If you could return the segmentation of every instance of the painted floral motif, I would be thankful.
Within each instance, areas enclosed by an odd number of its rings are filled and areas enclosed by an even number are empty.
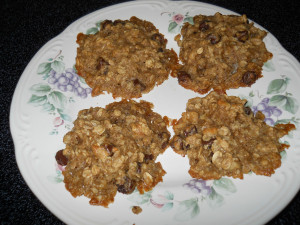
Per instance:
[[[273,64],[272,60],[267,61],[265,64],[264,62],[263,70],[267,72],[272,72],[276,70],[274,63]]]
[[[63,57],[60,51],[54,58],[50,58],[47,62],[41,63],[38,67],[37,74],[42,76],[43,82],[37,84],[31,85],[30,91],[32,94],[28,102],[29,103],[36,107],[40,107],[43,112],[47,112],[54,117],[53,122],[53,129],[50,133],[51,135],[58,134],[58,128],[62,126],[67,129],[70,129],[72,119],[66,111],[68,103],[75,103],[73,97],[68,97],[62,92],[72,92],[78,97],[82,98],[86,98],[91,92],[91,88],[84,88],[85,83],[76,73],[75,68],[69,68],[65,69],[65,65],[63,61]]]
[[[55,164],[55,171],[56,171],[55,175],[48,176],[47,178],[50,182],[55,183],[59,183],[63,182],[63,178],[64,179],[62,174],[62,170],[63,171],[65,170],[65,166],[62,166],[56,163]]]
[[[261,111],[265,116],[265,121],[268,125],[273,126],[280,123],[289,123],[289,122],[293,123],[297,126],[300,121],[300,118],[297,118],[294,116],[291,116],[291,118],[279,118],[283,113],[285,111],[293,115],[295,115],[299,108],[299,104],[296,98],[294,98],[292,93],[286,92],[287,87],[290,79],[283,74],[281,79],[275,79],[270,82],[268,86],[267,92],[265,95],[261,94],[258,90],[250,92],[248,96],[240,95],[241,98],[247,100],[247,106],[252,108],[253,112]],[[253,105],[253,98],[256,97],[261,100],[257,105]]]
[[[254,114],[258,111],[261,111],[265,116],[265,121],[268,125],[273,126],[277,124],[282,124],[293,123],[297,128],[300,122],[300,118],[296,118],[295,115],[299,108],[299,104],[296,98],[294,98],[292,93],[286,92],[290,79],[290,78],[282,74],[280,79],[275,79],[270,82],[268,86],[266,94],[261,94],[259,90],[251,91],[248,96],[240,95],[240,98],[248,100],[246,106],[251,107]],[[269,61],[267,66],[269,70],[273,71],[275,65]],[[283,161],[286,157],[286,152],[282,150],[281,155]],[[291,116],[287,118],[282,118],[282,115],[287,115],[282,112],[286,112]],[[259,99],[260,102],[256,105],[253,105],[254,99]],[[287,136],[293,138],[293,130]],[[288,141],[284,141],[284,143],[289,145]],[[263,69],[265,70],[266,63]]]
[[[189,12],[188,11],[185,15],[179,14],[181,13],[171,12],[164,12],[160,14],[163,15],[167,14],[170,18],[169,22],[168,31],[171,33],[178,33],[180,30],[182,26],[185,22],[190,22],[188,23],[193,24],[193,17],[189,16]]]
[[[183,200],[179,200],[175,199],[174,193],[167,191],[162,194],[153,195],[152,191],[146,193],[141,196],[137,190],[127,198],[136,204],[141,205],[151,205],[159,209],[163,212],[168,211],[174,209],[174,214],[173,218],[178,221],[187,221],[192,219],[199,215],[200,211],[200,204],[205,201],[211,208],[215,208],[219,207],[223,205],[225,201],[224,195],[228,195],[236,192],[237,190],[234,184],[230,179],[226,178],[222,178],[214,181],[207,181],[199,179],[193,179],[183,185],[184,188],[191,191],[196,194],[195,197],[190,198]]]
[[[88,29],[87,29],[86,33],[87,35],[90,34],[97,34],[95,33],[99,32],[100,28],[100,25],[103,20],[99,20],[101,21],[96,22],[94,27],[92,27]]]
[[[181,14],[177,14],[172,17],[172,21],[176,22],[177,24],[181,24],[184,19],[184,16]]]

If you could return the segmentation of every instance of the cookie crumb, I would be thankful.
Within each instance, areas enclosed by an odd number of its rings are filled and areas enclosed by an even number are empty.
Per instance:
[[[142,211],[142,208],[138,206],[133,206],[132,208],[132,212],[137,215],[138,213],[139,215]]]

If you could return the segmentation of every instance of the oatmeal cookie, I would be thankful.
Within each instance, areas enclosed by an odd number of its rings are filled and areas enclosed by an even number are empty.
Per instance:
[[[167,41],[164,37],[152,23],[132,16],[129,20],[115,20],[114,22],[107,20],[103,21],[100,26],[100,30],[97,34],[85,35],[82,33],[78,34],[77,39],[78,44],[76,62],[75,66],[79,75],[83,77],[88,85],[92,88],[92,96],[96,96],[105,92],[112,93],[113,97],[120,97],[128,99],[141,97],[143,94],[147,93],[153,89],[155,85],[160,85],[167,79],[172,68],[177,62],[177,54],[172,50],[165,49]]]
[[[106,207],[112,203],[117,192],[128,194],[132,193],[136,187],[140,193],[151,190],[157,183],[163,181],[162,177],[166,174],[160,163],[155,161],[158,155],[163,153],[169,145],[170,134],[166,128],[167,120],[151,110],[153,106],[150,102],[142,101],[140,103],[130,100],[124,100],[107,105],[105,108],[97,107],[83,110],[79,112],[78,117],[75,121],[73,129],[64,136],[63,140],[66,145],[65,149],[58,152],[56,159],[60,165],[66,165],[63,175],[66,188],[74,197],[83,195],[91,199],[89,204],[96,205],[101,205]]]
[[[254,27],[253,23],[249,23],[246,16],[224,15],[217,13],[213,16],[196,15],[193,19],[195,24],[185,23],[181,30],[182,40],[179,34],[175,38],[180,48],[180,53],[179,57],[183,64],[171,75],[177,78],[180,85],[203,95],[212,89],[220,93],[224,93],[227,89],[251,86],[255,81],[261,77],[262,67],[265,62],[272,58],[272,54],[266,49],[263,39],[266,36],[267,32]]]
[[[294,124],[279,124],[273,127],[267,125],[264,121],[264,115],[259,111],[254,115],[250,108],[245,106],[246,101],[234,96],[229,96],[212,92],[203,98],[197,97],[189,100],[187,104],[187,108],[180,119],[175,123],[173,127],[175,134],[170,143],[173,150],[183,156],[188,155],[190,166],[189,174],[193,177],[199,179],[218,179],[224,176],[228,176],[243,179],[243,174],[247,174],[251,171],[259,175],[269,176],[274,173],[276,168],[280,167],[281,163],[281,159],[280,152],[289,147],[288,145],[279,143],[279,139],[295,128]]]

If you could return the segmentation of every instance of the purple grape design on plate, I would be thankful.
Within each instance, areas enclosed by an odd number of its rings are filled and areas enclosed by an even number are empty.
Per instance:
[[[38,65],[37,71],[37,75],[41,75],[43,82],[38,83],[31,86],[30,90],[32,94],[28,102],[29,103],[36,107],[40,107],[43,112],[47,112],[54,117],[54,123],[53,121],[54,129],[48,134],[53,135],[58,135],[58,129],[64,125],[63,127],[70,130],[70,123],[73,121],[66,111],[67,107],[66,106],[70,103],[75,103],[73,96],[69,97],[62,92],[72,92],[77,96],[81,98],[86,98],[91,92],[91,88],[82,86],[85,83],[83,79],[79,77],[74,68],[69,68],[65,69],[65,64],[63,61],[63,55],[61,55],[62,51],[58,51],[60,52],[53,58],[49,58],[47,62],[44,62]]]
[[[278,118],[280,115],[281,117],[282,112],[280,109],[275,106],[271,106],[269,105],[270,99],[268,98],[264,98],[257,106],[253,106],[252,109],[253,113],[256,114],[258,110],[259,111],[260,111],[265,115],[265,119],[264,121],[270,126],[274,126],[275,124],[274,118],[271,118],[272,116]]]
[[[71,92],[75,93],[76,96],[83,98],[87,98],[88,94],[92,93],[91,92],[91,88],[85,88],[80,85],[80,80],[78,76],[73,68],[69,68],[62,72],[60,73],[53,70],[53,69],[49,72],[48,83],[52,85],[57,89],[63,92]]]
[[[197,179],[193,179],[183,185],[184,187],[188,188],[195,193],[200,193],[206,196],[210,195],[212,191],[212,187],[208,185],[207,184],[205,180]]]

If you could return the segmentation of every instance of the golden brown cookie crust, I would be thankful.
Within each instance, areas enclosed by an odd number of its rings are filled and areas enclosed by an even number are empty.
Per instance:
[[[217,13],[213,16],[198,15],[194,17],[194,24],[185,23],[181,30],[182,41],[179,34],[175,38],[180,48],[180,53],[179,57],[183,64],[172,75],[177,78],[180,85],[203,95],[212,89],[220,93],[225,93],[227,89],[251,86],[258,79],[262,76],[262,67],[265,62],[271,59],[272,55],[266,48],[263,39],[268,33],[253,26],[253,22],[249,23],[246,16],[224,15]]]
[[[101,205],[106,207],[113,202],[117,191],[126,194],[132,193],[136,187],[140,193],[151,190],[157,183],[162,181],[165,173],[160,163],[155,161],[158,155],[163,153],[169,145],[170,134],[166,127],[166,123],[160,115],[152,111],[153,104],[141,100],[140,104],[131,100],[123,100],[119,102],[112,103],[103,108],[98,107],[82,110],[78,113],[78,118],[75,120],[73,129],[64,136],[64,142],[67,147],[63,150],[63,154],[67,161],[65,169],[63,172],[66,189],[75,197],[83,195],[91,199],[89,204],[96,205]]]
[[[260,111],[254,116],[250,108],[244,106],[246,101],[234,96],[229,96],[212,92],[203,98],[196,97],[188,101],[186,111],[173,127],[175,134],[170,143],[174,151],[183,156],[188,155],[190,166],[189,174],[193,177],[199,179],[218,179],[224,176],[228,176],[243,179],[243,174],[247,174],[251,171],[259,175],[269,176],[274,173],[276,168],[280,167],[281,163],[281,159],[280,152],[290,146],[279,143],[279,139],[295,128],[294,124],[280,124],[273,127],[268,126],[264,121],[264,116]]]
[[[160,85],[167,79],[172,69],[177,62],[177,54],[172,50],[166,49],[166,45],[167,41],[164,37],[152,23],[132,16],[129,20],[115,20],[114,22],[106,20],[101,23],[100,31],[97,34],[85,35],[81,33],[77,35],[77,42],[79,46],[77,50],[76,64],[75,66],[79,75],[83,77],[88,85],[92,88],[92,96],[96,96],[105,92],[112,93],[113,97],[120,97],[128,99],[141,97],[143,94],[147,93],[153,89],[155,85]]]

